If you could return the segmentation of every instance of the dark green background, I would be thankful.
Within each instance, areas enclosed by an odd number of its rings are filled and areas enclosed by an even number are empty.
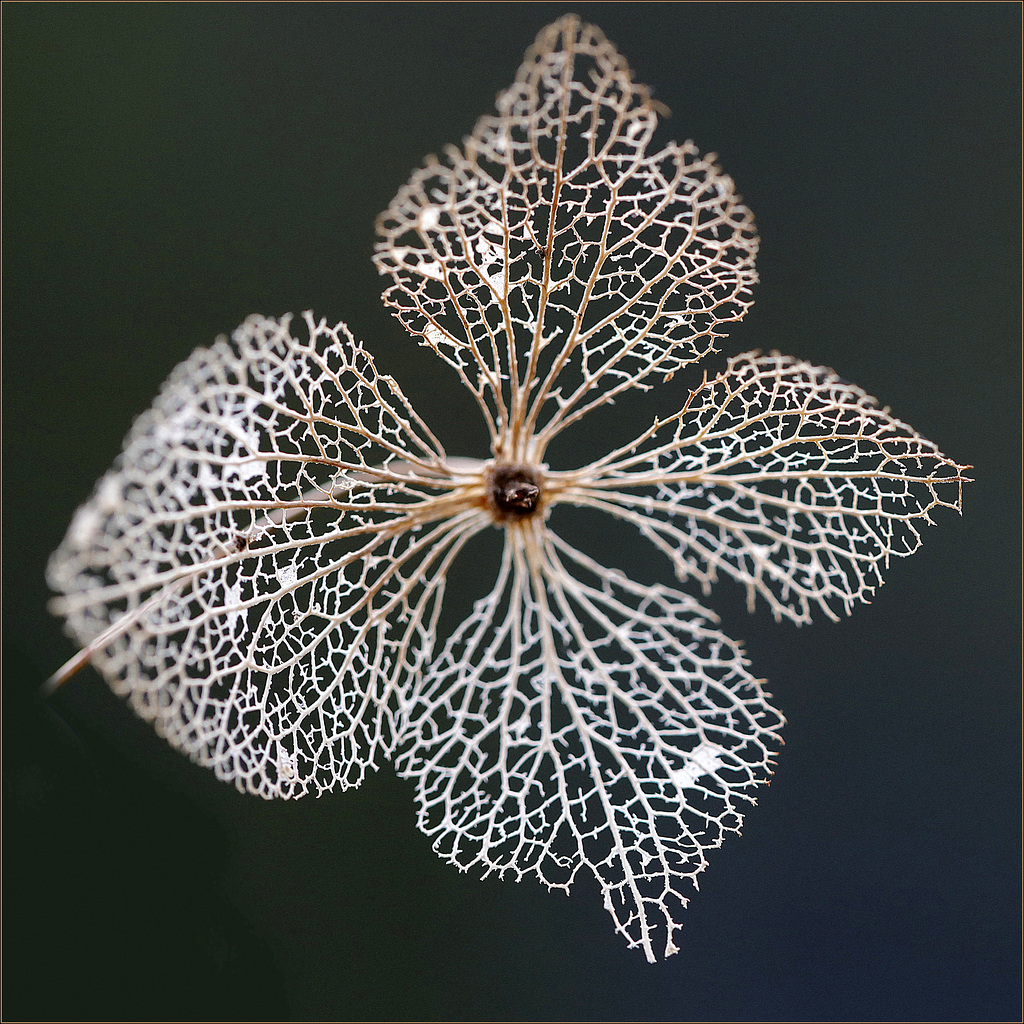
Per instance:
[[[163,747],[87,670],[46,706],[32,700],[33,689],[74,650],[45,610],[44,562],[172,366],[250,314],[313,309],[351,325],[457,453],[483,454],[473,406],[437,358],[415,346],[379,304],[380,281],[370,263],[374,218],[425,155],[461,138],[510,80],[536,30],[570,8],[546,4],[4,5],[4,754],[4,1018],[124,1018],[1001,1020],[1019,1015],[1019,596],[1019,5],[694,5],[575,4],[611,37],[673,113],[662,132],[716,151],[756,214],[763,241],[757,303],[725,350],[776,349],[836,368],[975,471],[962,518],[940,513],[917,556],[893,565],[875,601],[844,622],[799,629],[744,612],[742,595],[725,583],[711,599],[790,719],[776,777],[738,837],[717,852],[687,913],[678,957],[653,968],[623,946],[591,885],[567,899],[528,883],[481,882],[440,864],[415,828],[411,789],[385,769],[356,792],[274,806],[241,796]],[[639,539],[591,528],[582,543],[644,579],[670,581],[669,567]],[[681,380],[619,404],[633,426],[686,396]],[[562,465],[624,438],[610,418],[568,439]],[[474,563],[453,600],[465,607],[490,570]]]

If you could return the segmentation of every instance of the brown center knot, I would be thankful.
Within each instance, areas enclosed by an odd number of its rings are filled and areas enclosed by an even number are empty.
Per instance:
[[[505,464],[495,466],[490,470],[488,486],[488,505],[497,522],[522,518],[533,514],[537,509],[541,500],[541,489],[536,471],[530,466]]]

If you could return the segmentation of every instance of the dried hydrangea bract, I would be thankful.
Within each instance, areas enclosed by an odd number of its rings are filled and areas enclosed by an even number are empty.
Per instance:
[[[48,568],[56,608],[85,649],[53,682],[88,660],[174,746],[247,793],[286,798],[353,785],[384,758],[416,783],[420,826],[455,865],[568,887],[581,870],[595,875],[618,931],[651,960],[673,953],[687,890],[769,773],[783,721],[734,642],[694,598],[668,586],[645,586],[573,546],[549,525],[560,503],[601,510],[634,527],[705,593],[724,574],[781,617],[807,622],[815,610],[833,618],[871,595],[890,556],[912,553],[935,506],[959,509],[964,469],[833,372],[779,355],[742,354],[696,389],[676,416],[656,422],[590,466],[556,472],[543,461],[551,440],[590,411],[701,359],[750,305],[758,237],[729,177],[690,143],[651,149],[658,109],[598,29],[567,17],[542,31],[512,86],[466,140],[417,171],[379,220],[375,263],[388,282],[383,299],[409,331],[450,365],[478,402],[494,456],[485,462],[451,456],[350,332],[312,317],[255,318],[177,368],[73,523]],[[436,636],[449,568],[475,533],[496,526],[505,537],[493,589],[450,636]]]

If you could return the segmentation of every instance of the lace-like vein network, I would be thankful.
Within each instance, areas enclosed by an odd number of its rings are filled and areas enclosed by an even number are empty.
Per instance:
[[[116,634],[92,654],[95,667],[170,743],[240,788],[269,798],[359,784],[367,766],[393,743],[394,686],[429,653],[446,568],[467,538],[487,524],[473,482],[451,476],[441,446],[413,412],[392,379],[377,375],[370,357],[343,327],[329,328],[307,315],[301,331],[290,332],[290,319],[250,318],[232,337],[194,355],[174,372],[153,407],[136,422],[121,457],[77,515],[50,565],[49,579],[71,632],[86,645],[113,625]]]
[[[496,511],[491,465],[447,457],[440,443],[343,325],[250,318],[232,337],[182,363],[128,437],[123,454],[76,516],[48,571],[58,609],[100,672],[170,743],[245,791],[282,798],[356,785],[381,756],[416,782],[420,825],[446,860],[567,889],[581,872],[594,875],[619,932],[651,960],[671,953],[689,888],[770,769],[782,722],[740,651],[696,600],[665,586],[642,586],[569,545],[548,524],[560,504],[601,510],[635,527],[704,591],[726,574],[782,617],[805,623],[816,610],[834,618],[872,595],[891,556],[914,552],[935,507],[958,509],[965,469],[832,371],[779,355],[742,354],[692,392],[683,408],[587,467],[553,472],[543,461],[551,440],[590,411],[699,360],[750,306],[757,241],[752,217],[727,176],[690,142],[650,152],[658,108],[602,33],[569,15],[541,32],[513,83],[463,143],[418,170],[379,219],[375,263],[388,282],[383,299],[402,323],[452,367],[477,400],[511,499]],[[505,547],[493,589],[446,641],[435,637],[450,567],[470,537],[490,524],[502,527]]]
[[[565,488],[558,500],[600,509],[631,523],[672,560],[680,579],[696,578],[707,591],[721,572],[745,586],[751,610],[759,594],[777,617],[808,623],[815,608],[834,620],[871,597],[891,556],[906,557],[920,546],[920,526],[932,523],[931,513],[938,506],[960,511],[965,469],[858,388],[841,380],[833,371],[777,354],[750,353],[731,358],[727,369],[693,392],[683,409],[585,470],[553,475],[552,487]]]
[[[548,443],[565,426],[653,374],[667,376],[711,351],[725,324],[741,318],[750,304],[757,240],[750,211],[740,203],[731,179],[689,142],[647,152],[659,117],[646,87],[633,83],[626,62],[597,29],[568,16],[542,32],[529,52],[513,86],[499,97],[497,115],[482,117],[462,148],[451,147],[415,174],[378,221],[377,267],[392,281],[383,298],[403,324],[456,369],[483,409],[496,455],[540,463]]]
[[[645,587],[585,556],[548,529],[532,525],[509,533],[496,585],[444,647],[415,691],[409,731],[395,761],[401,774],[416,780],[422,830],[434,838],[438,854],[459,865],[521,876],[532,873],[548,886],[567,889],[581,870],[595,875],[618,930],[652,960],[676,951],[673,937],[694,879],[706,865],[705,853],[740,826],[739,805],[753,802],[749,790],[767,778],[783,720],[747,669],[740,648],[714,627],[714,617],[691,598],[664,586]]]

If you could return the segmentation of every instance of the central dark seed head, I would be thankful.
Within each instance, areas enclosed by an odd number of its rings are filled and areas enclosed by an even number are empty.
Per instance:
[[[495,466],[491,473],[488,498],[493,510],[499,518],[516,518],[528,516],[536,510],[540,501],[540,489],[536,476],[530,467],[515,465]]]

